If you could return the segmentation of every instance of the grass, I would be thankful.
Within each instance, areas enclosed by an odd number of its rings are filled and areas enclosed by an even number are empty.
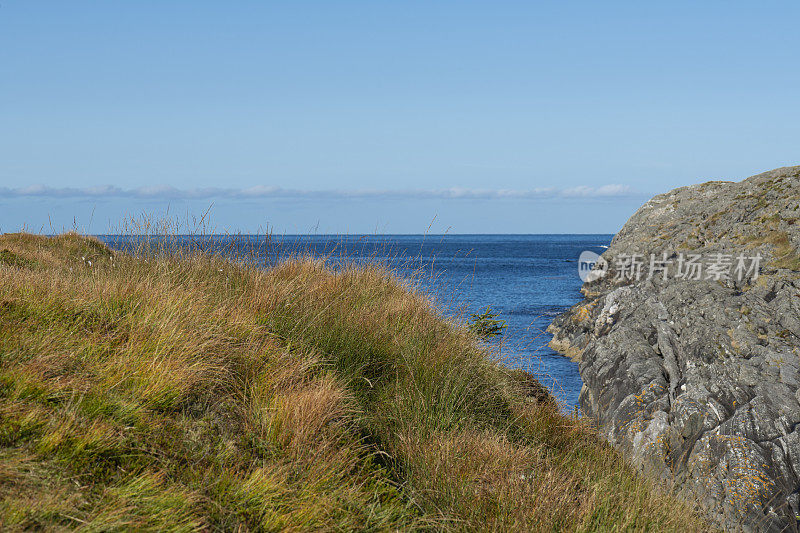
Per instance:
[[[202,252],[141,248],[138,255],[114,253],[97,240],[70,234],[49,238],[22,233],[0,236],[0,524],[2,530],[73,529],[88,531],[133,530],[170,531],[382,530],[679,531],[705,529],[687,507],[642,479],[581,420],[563,415],[552,401],[529,401],[530,376],[504,368],[464,326],[442,316],[431,299],[380,267],[349,267],[331,271],[322,261],[309,258],[287,259],[268,269]]]
[[[751,246],[767,244],[772,245],[774,257],[768,265],[778,268],[800,271],[800,252],[791,243],[788,234],[785,232],[772,229],[768,229],[763,235],[746,239],[745,242]]]

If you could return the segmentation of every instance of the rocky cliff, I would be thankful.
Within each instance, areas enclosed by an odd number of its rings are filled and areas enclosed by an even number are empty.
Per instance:
[[[682,188],[657,196],[642,206],[617,234],[582,288],[584,300],[556,319],[550,327],[553,348],[578,360],[584,384],[580,397],[582,411],[597,422],[599,432],[642,469],[673,484],[678,493],[699,503],[711,520],[726,529],[752,531],[797,531],[800,512],[800,203],[800,167],[787,167],[750,177],[742,182],[711,182]]]

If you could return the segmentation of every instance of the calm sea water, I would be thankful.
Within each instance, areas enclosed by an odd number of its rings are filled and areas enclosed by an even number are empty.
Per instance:
[[[326,257],[333,267],[345,260],[376,262],[390,267],[400,276],[413,277],[422,289],[435,295],[446,313],[467,314],[482,311],[489,305],[508,325],[499,347],[501,356],[508,365],[532,371],[569,408],[576,406],[581,383],[576,364],[547,348],[550,336],[544,331],[552,318],[581,299],[579,291],[581,283],[577,270],[577,258],[583,250],[603,251],[603,246],[610,243],[612,235],[372,235],[353,236],[302,235],[274,237],[267,243],[262,238],[237,236],[238,242],[249,244],[260,257],[274,257],[289,253],[307,252]],[[223,253],[231,252],[231,237],[216,236],[212,237],[184,237],[178,242],[186,246],[193,240],[213,241],[214,248]],[[129,239],[115,236],[100,236],[113,247],[124,248]]]

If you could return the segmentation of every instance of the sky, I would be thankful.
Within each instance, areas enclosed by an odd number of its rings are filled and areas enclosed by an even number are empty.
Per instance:
[[[713,179],[738,180],[776,167],[800,164],[800,35],[798,2],[624,2],[398,1],[276,2],[146,1],[135,2],[2,0],[0,4],[0,230],[112,232],[127,218],[148,215],[196,219],[208,211],[213,231],[295,233],[613,233],[651,196],[681,186]]]

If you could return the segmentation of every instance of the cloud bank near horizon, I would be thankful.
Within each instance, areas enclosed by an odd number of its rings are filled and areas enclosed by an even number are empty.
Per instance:
[[[601,199],[632,198],[642,194],[625,185],[609,184],[597,187],[581,186],[560,189],[551,187],[524,190],[504,189],[476,189],[458,188],[436,189],[364,189],[352,190],[340,189],[318,190],[291,189],[273,186],[258,186],[247,188],[192,188],[184,189],[167,186],[149,186],[125,189],[111,185],[78,188],[70,187],[60,188],[41,185],[14,188],[0,187],[0,198],[18,198],[37,197],[41,198],[110,199],[117,198],[159,200],[268,199],[314,199],[323,200],[368,199],[446,199],[450,200],[551,199],[555,198],[568,199]]]

